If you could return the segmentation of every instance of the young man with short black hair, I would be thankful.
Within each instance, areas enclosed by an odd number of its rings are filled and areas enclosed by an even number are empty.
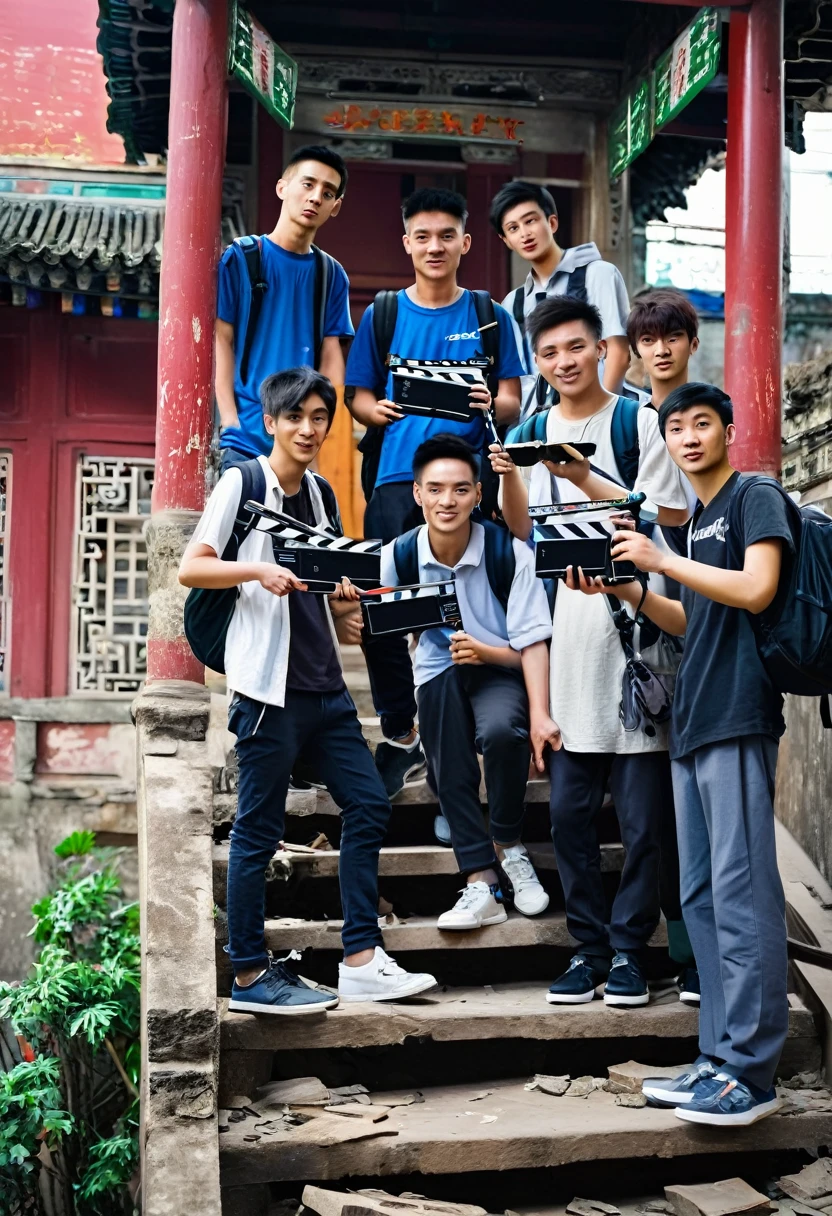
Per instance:
[[[412,492],[412,463],[414,451],[424,440],[442,432],[457,434],[480,453],[488,441],[484,414],[491,408],[498,423],[512,423],[518,416],[520,400],[519,377],[522,372],[509,315],[498,305],[493,308],[498,327],[499,364],[493,369],[498,385],[494,399],[486,386],[471,390],[471,403],[483,411],[483,419],[463,424],[438,418],[402,414],[392,402],[392,379],[384,360],[390,351],[403,358],[423,360],[465,360],[485,352],[473,295],[457,284],[459,264],[470,248],[471,237],[466,231],[467,209],[463,196],[445,189],[423,188],[412,193],[403,203],[404,246],[414,265],[415,283],[397,294],[395,326],[389,351],[378,351],[374,331],[374,304],[365,310],[347,361],[346,382],[356,390],[350,408],[359,423],[384,429],[378,466],[364,519],[364,536],[390,541],[423,521]],[[415,705],[411,661],[404,636],[365,643],[375,705],[385,738],[375,755],[391,798],[417,771],[424,760],[414,727]]]
[[[215,391],[219,413],[223,467],[271,452],[272,442],[264,427],[260,396],[260,386],[268,375],[297,366],[317,367],[335,386],[344,383],[344,359],[339,340],[354,334],[349,312],[347,275],[337,261],[313,247],[319,228],[340,211],[347,184],[347,170],[342,158],[330,148],[306,145],[291,155],[275,188],[283,206],[272,233],[236,240],[225,250],[219,266],[218,311],[215,334]],[[250,261],[253,257],[259,275],[261,304],[256,305]],[[254,332],[250,333],[253,307],[260,309]]]
[[[242,505],[243,469],[234,465],[223,475],[213,492],[180,565],[179,581],[188,587],[240,588],[225,644],[225,667],[230,698],[229,728],[236,737],[239,768],[238,809],[231,835],[228,875],[228,948],[235,974],[230,1009],[288,1015],[322,1010],[338,1003],[329,994],[307,987],[282,961],[271,961],[264,939],[265,870],[283,838],[286,797],[293,763],[302,749],[313,750],[315,764],[341,811],[340,873],[345,958],[339,969],[339,996],[347,1001],[399,999],[434,986],[431,975],[407,975],[384,953],[378,919],[377,860],[391,808],[360,727],[355,707],[343,679],[331,608],[358,595],[348,584],[331,598],[310,593],[292,572],[276,564],[271,534],[255,526],[240,544],[236,560],[222,559]],[[309,469],[329,431],[336,407],[336,391],[325,377],[303,366],[268,377],[261,388],[265,428],[273,442],[271,455],[257,457],[257,475],[265,480],[265,504],[307,524],[341,533],[337,505],[330,484]]]
[[[478,460],[462,438],[439,433],[420,444],[413,459],[413,495],[427,522],[382,549],[382,582],[386,585],[454,581],[462,622],[462,629],[436,628],[421,633],[414,658],[420,730],[442,812],[450,826],[451,840],[465,885],[454,907],[439,917],[438,928],[450,931],[476,929],[506,920],[503,897],[512,893],[516,909],[529,917],[545,911],[549,901],[521,840],[529,759],[529,740],[536,737],[536,720],[529,721],[529,700],[523,678],[533,687],[545,684],[548,665],[547,641],[551,634],[551,616],[543,584],[535,577],[532,550],[493,523],[470,519],[481,497]],[[489,810],[489,831],[485,827],[481,805],[478,753],[482,755]],[[507,877],[507,891],[499,884]]]
[[[690,359],[699,347],[698,318],[695,308],[682,292],[668,288],[656,288],[639,294],[633,301],[627,321],[627,336],[632,350],[641,359],[650,383],[652,405],[657,411],[669,394],[689,380],[688,366]]]
[[[625,730],[618,713],[626,655],[606,604],[585,602],[574,585],[559,583],[555,600],[550,658],[550,807],[555,854],[564,891],[568,929],[579,944],[568,970],[554,981],[546,998],[553,1004],[574,1004],[591,1001],[605,980],[604,1002],[624,1006],[645,1004],[650,999],[641,959],[659,919],[659,845],[662,822],[672,797],[664,727],[658,726],[655,735]],[[542,302],[528,320],[528,331],[539,372],[559,394],[559,403],[545,413],[545,439],[551,443],[593,442],[597,449],[590,462],[534,465],[528,487],[507,453],[492,448],[492,464],[502,476],[502,504],[505,520],[515,535],[526,540],[533,530],[528,505],[623,498],[630,489],[643,492],[659,509],[659,521],[676,526],[688,517],[681,476],[670,460],[658,430],[656,413],[606,391],[598,377],[598,365],[605,352],[600,315],[591,304],[566,296],[554,296]],[[595,825],[609,778],[626,858],[608,926]],[[636,451],[617,449],[614,421],[617,410],[634,412]],[[634,465],[632,480],[626,480],[627,465]]]
[[[682,586],[681,604],[649,589],[641,610],[666,632],[685,636],[685,649],[676,684],[670,739],[679,844],[683,911],[699,967],[702,989],[699,1033],[700,1057],[686,1074],[673,1080],[653,1078],[643,1084],[650,1101],[675,1107],[681,1119],[718,1126],[744,1126],[771,1113],[781,1105],[772,1083],[788,1029],[787,965],[785,903],[776,857],[773,804],[778,741],[784,730],[781,695],[774,688],[756,647],[754,620],[781,595],[781,569],[795,548],[782,491],[770,484],[751,484],[735,507],[733,498],[742,483],[729,458],[735,434],[731,398],[713,385],[694,383],[677,388],[661,405],[658,423],[672,458],[694,485],[701,504],[690,525],[689,557],[663,552],[642,534],[617,532],[613,556],[632,561],[645,572],[668,575]]]
[[[536,401],[532,393],[536,382],[533,354],[524,334],[524,322],[539,304],[548,297],[567,294],[586,301],[598,309],[602,323],[601,335],[606,344],[605,356],[600,365],[603,384],[611,392],[620,394],[629,362],[626,322],[629,304],[624,280],[616,266],[603,260],[596,244],[589,242],[564,250],[557,244],[558,216],[555,200],[549,190],[537,183],[518,180],[508,183],[499,190],[491,203],[490,220],[502,243],[531,265],[524,284],[507,295],[502,304],[515,320],[518,347],[526,372],[522,382],[523,418],[535,409]]]

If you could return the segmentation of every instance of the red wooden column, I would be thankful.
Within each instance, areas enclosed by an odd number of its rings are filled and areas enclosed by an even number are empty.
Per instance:
[[[729,40],[726,206],[725,386],[734,403],[737,434],[732,460],[740,470],[779,475],[781,459],[782,263],[783,241],[783,0],[753,0],[748,12],[732,12]]]
[[[202,667],[193,657],[182,633],[182,597],[175,578],[179,555],[204,504],[206,460],[211,439],[213,400],[213,342],[227,112],[227,0],[177,0],[173,23],[166,217],[161,273],[156,434],[156,472],[148,540],[150,608],[148,635],[148,680],[173,679],[202,681]]]

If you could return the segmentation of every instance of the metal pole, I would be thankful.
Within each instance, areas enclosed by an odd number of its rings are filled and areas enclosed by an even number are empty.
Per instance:
[[[783,0],[753,0],[749,12],[731,14],[729,53],[726,206],[725,386],[734,403],[737,437],[731,460],[741,470],[779,475],[781,455],[782,274],[783,226]]]
[[[166,216],[161,274],[156,435],[156,469],[148,543],[150,610],[148,633],[148,681],[166,679],[203,681],[203,669],[191,653],[182,631],[183,590],[175,579],[179,559],[204,503],[206,462],[211,438],[213,403],[213,347],[227,107],[227,0],[177,0],[173,22]]]

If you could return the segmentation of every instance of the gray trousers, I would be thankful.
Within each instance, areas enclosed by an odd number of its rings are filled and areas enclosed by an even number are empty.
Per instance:
[[[461,873],[470,873],[497,865],[493,841],[510,845],[521,837],[530,756],[528,726],[528,703],[522,674],[518,670],[489,665],[465,665],[450,667],[417,689],[420,733],[441,809],[450,826],[452,844]],[[486,828],[479,796],[480,772],[477,753],[481,753],[489,805],[490,833]]]
[[[704,746],[672,764],[677,823],[683,916],[691,940],[701,980],[700,1045],[701,1053],[724,1063],[728,1072],[766,1090],[771,1087],[788,1028],[787,968],[785,902],[776,859],[773,802],[778,743],[766,736],[754,735]]]

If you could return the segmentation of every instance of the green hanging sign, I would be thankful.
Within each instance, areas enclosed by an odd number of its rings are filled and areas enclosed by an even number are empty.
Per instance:
[[[715,8],[707,7],[700,10],[692,22],[656,64],[654,72],[654,131],[675,118],[716,74],[719,62],[721,45],[719,15]]]
[[[229,74],[235,76],[277,121],[290,130],[293,125],[297,91],[298,71],[296,62],[277,45],[264,28],[245,8],[235,0],[231,5],[229,47]]]
[[[610,117],[608,128],[609,165],[611,178],[615,178],[646,149],[652,138],[651,107],[651,81],[645,78],[619,105]]]
[[[669,49],[657,61],[654,69],[638,81],[613,112],[608,122],[608,150],[610,179],[615,179],[647,148],[658,130],[676,117],[715,76],[718,68],[721,43],[720,17],[716,7],[703,7]]]

